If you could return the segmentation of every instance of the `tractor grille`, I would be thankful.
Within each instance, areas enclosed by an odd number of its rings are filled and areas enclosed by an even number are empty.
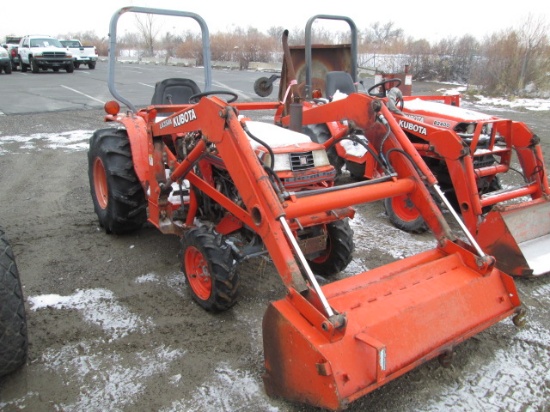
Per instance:
[[[66,57],[66,53],[64,52],[43,52],[43,54],[42,54],[44,58],[61,58]]]
[[[314,167],[314,162],[313,155],[311,151],[307,152],[297,153],[291,153],[291,171],[300,171],[309,169]]]

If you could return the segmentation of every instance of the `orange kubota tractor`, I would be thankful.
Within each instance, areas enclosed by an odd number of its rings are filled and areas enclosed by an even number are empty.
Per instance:
[[[391,75],[366,90],[366,94],[383,100],[402,129],[435,176],[453,207],[451,211],[461,214],[463,223],[485,252],[496,257],[498,267],[507,273],[517,276],[535,276],[550,272],[550,189],[539,139],[525,124],[461,108],[459,96],[405,96],[411,92],[410,75],[404,76]],[[276,114],[276,123],[282,124],[290,109],[291,102],[298,97],[306,110],[336,99],[346,100],[347,96],[357,92],[357,34],[354,22],[347,17],[319,15],[311,17],[306,26],[306,47],[287,48],[281,76],[280,100],[284,103]],[[357,135],[349,122],[327,121],[303,127],[313,140],[326,146],[332,163],[339,173],[344,165],[352,177],[370,179],[377,177],[382,172],[381,165],[390,167],[396,155],[388,156],[389,147],[374,147],[368,136]],[[385,207],[391,221],[398,228],[412,232],[422,232],[428,228],[417,206],[405,195],[384,199]],[[345,20],[350,25],[352,42],[347,45],[311,45],[311,25],[317,19]],[[522,181],[513,186],[501,184],[501,176],[510,177],[512,171],[519,172]],[[292,82],[296,83],[293,97],[284,98],[283,94]],[[514,153],[521,170],[512,165]]]
[[[118,233],[138,229],[146,220],[164,233],[181,236],[181,264],[195,300],[208,310],[226,310],[235,302],[238,285],[237,262],[245,257],[267,252],[288,292],[282,299],[270,303],[263,320],[265,368],[264,384],[268,394],[333,410],[337,410],[434,357],[447,357],[457,344],[513,314],[516,324],[524,316],[513,279],[495,267],[493,259],[454,236],[417,171],[405,157],[409,156],[421,164],[420,157],[387,108],[380,101],[366,95],[352,95],[352,111],[345,101],[331,103],[310,111],[295,110],[290,123],[296,125],[348,120],[358,132],[367,133],[373,142],[387,141],[387,146],[405,155],[394,162],[393,169],[379,178],[337,186],[332,184],[334,170],[319,146],[301,133],[271,124],[252,122],[245,114],[272,112],[280,103],[230,103],[216,96],[224,92],[211,90],[210,54],[207,24],[195,13],[132,7],[118,10],[110,22],[109,88],[116,99],[129,107],[123,115],[116,100],[106,103],[106,120],[117,126],[96,131],[90,141],[89,172],[92,198],[100,223],[109,232]],[[202,28],[206,92],[197,92],[193,83],[183,79],[159,84],[152,104],[139,110],[115,90],[116,27],[119,16],[126,12],[170,15],[193,18]],[[409,194],[438,241],[436,248],[321,287],[314,275],[330,266],[332,273],[348,263],[352,232],[338,225],[354,215],[353,205]],[[301,154],[276,141],[295,138]],[[433,179],[428,169],[420,165],[421,174]],[[339,226],[337,237],[331,235],[330,225]],[[346,249],[343,257],[333,251]]]

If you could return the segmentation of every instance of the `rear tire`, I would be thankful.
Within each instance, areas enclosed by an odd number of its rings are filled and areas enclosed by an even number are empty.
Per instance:
[[[428,228],[423,218],[409,198],[405,195],[389,198],[384,199],[384,206],[391,223],[399,229],[411,233],[418,233],[418,234],[426,232]]]
[[[11,63],[6,66],[5,66],[4,70],[6,74],[11,74],[12,72],[12,68]]]
[[[182,239],[182,247],[180,253],[181,268],[187,279],[194,300],[205,310],[218,312],[228,310],[236,303],[238,295],[239,277],[236,271],[236,265],[229,246],[223,242],[221,235],[209,231],[204,225],[186,232]]]
[[[14,371],[20,367],[26,362],[28,349],[28,340],[25,309],[24,302],[19,274],[11,247],[5,235],[4,231],[0,227],[0,295],[1,299],[0,306],[0,377]]]
[[[88,170],[91,192],[95,211],[99,219],[100,225],[105,228],[107,233],[121,234],[138,230],[147,220],[146,208],[147,204],[143,189],[135,173],[127,131],[110,128],[96,131],[90,140],[90,147],[88,153]]]
[[[89,70],[94,70],[96,65],[96,62],[91,62],[87,64],[89,65],[88,66]]]
[[[349,225],[349,221],[346,217],[346,219],[333,222],[326,225],[327,235],[327,247],[324,253],[320,256],[314,259],[308,260],[311,270],[319,275],[329,277],[335,275],[345,269],[352,259],[352,255],[354,250],[353,231]]]

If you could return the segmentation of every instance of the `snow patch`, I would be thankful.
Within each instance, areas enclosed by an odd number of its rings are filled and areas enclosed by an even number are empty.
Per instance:
[[[175,412],[184,411],[188,412],[219,411],[255,410],[269,412],[277,412],[279,409],[270,405],[263,391],[263,385],[254,378],[249,371],[232,369],[226,364],[221,364],[215,370],[213,379],[200,385],[190,399],[183,399],[173,402],[169,408],[161,409],[161,412]]]
[[[76,402],[58,405],[62,411],[91,411],[124,410],[128,405],[132,405],[147,386],[146,380],[167,371],[171,363],[186,355],[184,351],[171,349],[164,346],[157,347],[149,351],[133,353],[120,353],[109,351],[106,355],[102,352],[92,353],[98,349],[94,347],[102,342],[84,342],[78,344],[65,346],[61,349],[49,350],[42,355],[43,360],[46,368],[62,376],[66,382],[79,382],[80,392]]]
[[[154,326],[150,319],[143,319],[139,316],[130,312],[129,309],[116,302],[116,298],[113,292],[105,289],[90,289],[88,290],[78,290],[74,295],[64,296],[53,294],[34,296],[28,298],[31,310],[38,310],[46,308],[65,309],[75,309],[81,312],[85,320],[99,326],[114,339],[118,339],[137,331],[143,333]]]

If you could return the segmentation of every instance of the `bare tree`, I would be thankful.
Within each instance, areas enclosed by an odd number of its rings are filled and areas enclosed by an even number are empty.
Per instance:
[[[154,14],[146,14],[142,17],[136,14],[136,24],[139,32],[143,40],[145,47],[145,55],[148,56],[153,57],[155,52],[154,48],[155,44],[156,38],[160,31],[160,27],[157,26]]]
[[[390,21],[383,24],[379,22],[375,22],[370,28],[371,38],[374,44],[378,46],[379,50],[383,49],[383,47],[389,45],[398,38],[403,36],[403,30],[395,27],[395,22]]]
[[[550,68],[549,64],[548,49],[549,40],[548,35],[549,28],[543,19],[529,15],[519,31],[519,39],[521,51],[521,68],[518,76],[517,89],[522,91],[529,82],[537,84],[545,79]]]

